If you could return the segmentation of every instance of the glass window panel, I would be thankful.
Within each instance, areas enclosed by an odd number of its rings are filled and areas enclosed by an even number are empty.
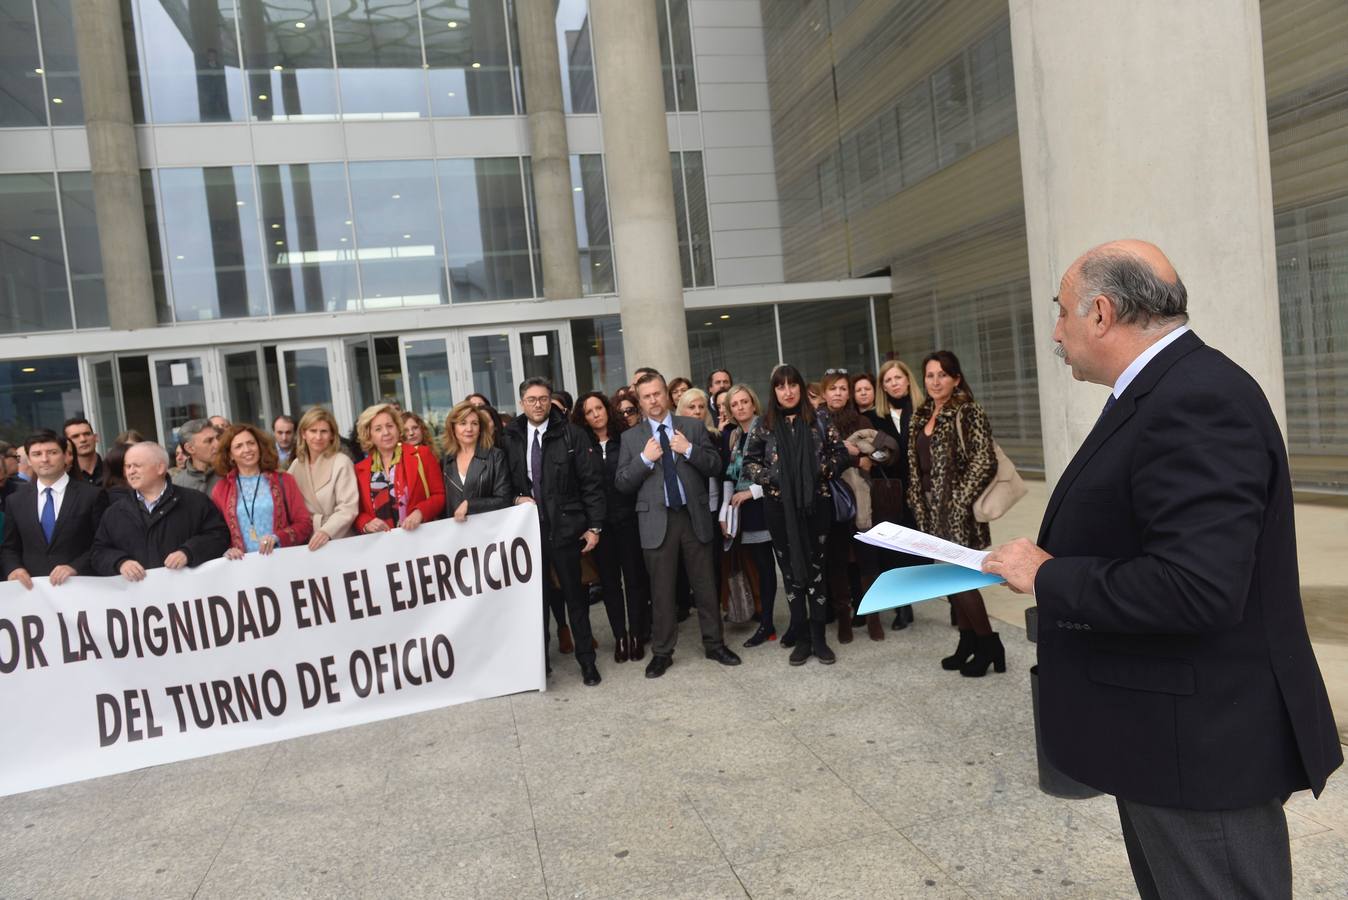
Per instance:
[[[601,154],[571,156],[571,171],[576,224],[580,257],[580,273],[584,294],[611,293],[615,288],[611,237],[606,199],[603,159]]]
[[[445,340],[440,338],[426,340],[406,341],[407,371],[410,389],[410,409],[423,417],[440,422],[454,405],[450,381],[449,366]]]
[[[687,374],[696,385],[705,385],[707,376],[717,368],[729,368],[736,381],[750,384],[764,403],[772,369],[779,363],[775,319],[772,305],[686,310],[691,372]]]
[[[174,359],[155,360],[154,371],[158,397],[160,421],[164,430],[175,444],[177,429],[188,421],[207,416],[203,371],[200,357],[193,356]]]
[[[374,404],[378,399],[376,378],[371,343],[367,337],[345,340],[346,361],[353,405],[357,413],[367,407]]]
[[[0,0],[0,126],[41,126],[47,124],[36,24],[31,0]]]
[[[587,0],[557,0],[556,22],[565,112],[569,114],[596,113],[597,109],[594,62]]]
[[[429,77],[432,116],[511,115],[514,111],[508,34],[503,5],[499,0],[449,0],[445,2],[422,4],[422,23]]]
[[[169,267],[177,322],[267,315],[263,254],[260,245],[251,167],[229,167],[159,169],[163,217],[168,244]]]
[[[155,295],[157,321],[161,324],[171,323],[173,319],[173,311],[168,300],[166,275],[159,228],[158,211],[153,174],[149,169],[141,169],[140,174],[153,288]]]
[[[455,302],[518,298],[534,296],[531,274],[529,232],[520,160],[515,157],[442,160],[438,162],[444,225]]]
[[[405,396],[398,338],[393,335],[373,338],[378,385],[378,398],[385,400],[397,400],[402,403]]]
[[[970,62],[973,108],[979,144],[985,144],[1015,130],[1016,122],[1014,79],[1009,24],[1005,23],[970,49]]]
[[[327,350],[324,346],[282,350],[282,358],[285,368],[285,393],[290,414],[296,418],[311,406],[319,405],[332,409],[332,390]]]
[[[689,241],[688,209],[680,153],[676,151],[670,153],[674,204],[676,217],[676,228],[679,247],[683,286],[688,289],[694,286],[691,255]]]
[[[674,66],[673,73],[677,95],[677,105],[680,112],[697,111],[698,105],[692,46],[691,29],[688,4],[687,0],[667,0],[669,9]]]
[[[897,113],[897,109],[890,109],[879,117],[875,124],[879,137],[879,150],[883,181],[881,190],[884,196],[888,196],[898,192],[902,185],[902,177]]]
[[[93,363],[90,367],[95,398],[95,424],[98,434],[100,449],[105,452],[110,445],[114,437],[125,428],[118,402],[119,393],[115,361],[111,357]]]
[[[473,335],[468,338],[469,353],[473,390],[486,396],[495,408],[507,412],[515,408],[514,395],[515,382],[510,353],[509,336],[505,334]]]
[[[343,114],[345,118],[402,119],[427,116],[426,88],[417,4],[411,0],[362,0],[335,4],[337,11],[332,20]]]
[[[600,390],[610,395],[628,383],[620,317],[613,315],[584,319],[573,319],[570,323],[572,344],[578,395],[593,390]]]
[[[817,381],[828,368],[845,368],[851,373],[871,370],[875,367],[868,298],[778,304],[784,361],[793,365],[810,381]]]
[[[356,228],[365,309],[437,305],[449,302],[439,218],[436,206],[435,172],[431,160],[355,162],[348,166]]]
[[[533,262],[534,296],[541,297],[545,296],[545,283],[538,224],[538,217],[533,178],[532,161],[531,157],[521,157],[520,161],[524,178],[524,187],[529,227],[529,237],[531,245],[531,257]]]
[[[257,171],[267,254],[269,278],[275,313],[357,311],[359,294],[345,167],[340,163],[269,166],[259,166]]]
[[[683,152],[684,182],[686,186],[692,266],[695,286],[702,287],[714,284],[713,262],[711,248],[710,227],[702,152]]]
[[[223,358],[228,407],[227,414],[232,422],[247,422],[266,429],[269,425],[266,413],[258,351],[252,348],[237,352],[224,354]]]
[[[84,407],[76,356],[51,358],[0,360],[0,439],[16,444],[40,428],[58,428],[65,419],[83,413]]]
[[[675,79],[671,57],[672,52],[670,42],[667,0],[648,0],[655,3],[658,38],[666,112],[677,111]]]
[[[234,0],[200,0],[187,4],[165,0],[139,0],[140,59],[149,95],[151,118],[155,123],[242,121],[247,115],[236,37]]]
[[[328,19],[327,4],[304,0],[238,0],[244,69],[252,117],[257,120],[297,121],[334,118],[339,110]]]
[[[541,377],[546,379],[556,388],[562,388],[564,380],[559,332],[554,329],[548,330],[520,332],[518,339],[520,346],[523,370],[520,380],[533,377]]]
[[[124,416],[124,428],[136,430],[149,439],[159,439],[159,433],[153,395],[152,380],[148,358],[143,355],[134,356],[120,355],[116,359]]]
[[[925,79],[900,98],[897,110],[900,150],[904,185],[912,184],[937,170],[936,147],[929,80]]]
[[[43,65],[47,87],[52,125],[61,126],[66,125],[75,126],[85,124],[72,13],[70,0],[43,0],[38,5],[39,10]]]
[[[0,175],[0,334],[67,329],[72,328],[71,313],[54,178],[49,174]]]
[[[139,31],[136,26],[132,0],[120,0],[125,55],[133,113],[133,121],[137,124],[145,124],[147,120],[145,110],[144,81],[139,63],[140,53],[138,47]]]
[[[67,255],[74,298],[76,324],[78,328],[104,327],[108,325],[107,299],[104,285],[101,253],[97,229],[91,172],[66,172],[59,175],[58,182],[61,194]]]
[[[973,149],[973,130],[964,57],[961,55],[933,73],[931,80],[938,141],[940,165],[945,166],[968,154]]]

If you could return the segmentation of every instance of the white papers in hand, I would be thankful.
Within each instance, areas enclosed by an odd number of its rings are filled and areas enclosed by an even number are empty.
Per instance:
[[[889,522],[880,522],[868,531],[856,534],[856,539],[874,545],[961,566],[973,570],[980,571],[987,552],[973,549],[909,528]]]

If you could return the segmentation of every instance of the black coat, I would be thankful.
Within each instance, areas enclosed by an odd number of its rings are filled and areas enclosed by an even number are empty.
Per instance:
[[[133,492],[113,502],[104,514],[94,540],[92,559],[94,574],[106,576],[119,574],[122,563],[133,558],[146,569],[162,567],[167,556],[178,550],[185,552],[190,567],[221,557],[230,546],[230,534],[226,522],[210,497],[199,491],[175,487],[168,483],[164,495],[148,515]]]
[[[594,454],[598,457],[602,476],[605,495],[606,527],[612,528],[621,525],[635,527],[636,515],[636,496],[619,491],[616,486],[616,477],[621,440],[621,436],[609,436],[606,449],[591,438],[594,444]]]
[[[67,484],[50,545],[42,530],[38,509],[38,483],[27,482],[13,494],[6,507],[3,544],[0,548],[0,574],[6,577],[18,568],[26,569],[30,576],[46,576],[58,565],[72,566],[78,575],[93,575],[90,558],[93,541],[100,521],[108,505],[108,498],[101,488],[72,479]]]
[[[605,494],[598,460],[593,441],[583,429],[567,421],[562,413],[555,408],[551,411],[548,427],[542,438],[543,476],[540,515],[543,535],[551,544],[560,545],[575,541],[589,528],[602,529],[606,516]],[[518,496],[532,496],[527,464],[529,432],[527,416],[520,415],[504,429],[513,487]]]
[[[1055,557],[1042,565],[1036,579],[1042,738],[1048,757],[1063,771],[1084,783],[1128,800],[1167,807],[1214,810],[1254,805],[1308,787],[1318,793],[1342,758],[1334,719],[1307,634],[1299,589],[1291,484],[1283,438],[1259,384],[1231,361],[1188,332],[1153,358],[1094,428],[1063,474],[1046,509],[1038,544]]]
[[[508,459],[504,450],[496,447],[484,448],[479,446],[470,462],[466,476],[461,487],[454,455],[446,455],[443,461],[443,477],[446,496],[445,516],[450,517],[465,499],[468,503],[468,513],[472,514],[507,508],[514,502],[516,495],[511,483]]]

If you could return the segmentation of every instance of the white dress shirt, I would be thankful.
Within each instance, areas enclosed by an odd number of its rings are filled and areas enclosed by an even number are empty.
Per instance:
[[[1191,330],[1188,325],[1182,325],[1155,342],[1147,348],[1124,370],[1116,381],[1112,393],[1116,400],[1122,397],[1123,393],[1135,378],[1152,359],[1181,336]]]
[[[528,447],[526,449],[526,471],[531,484],[533,480],[532,459],[532,450],[535,439],[541,442],[542,437],[546,432],[550,422],[550,418],[544,420],[540,425],[534,425],[531,421],[527,426]]]
[[[63,502],[65,492],[70,482],[68,473],[63,473],[59,479],[49,486],[45,484],[39,479],[34,483],[37,490],[37,511],[40,523],[42,511],[46,503],[47,489],[50,486],[56,520],[59,520],[60,512]]]

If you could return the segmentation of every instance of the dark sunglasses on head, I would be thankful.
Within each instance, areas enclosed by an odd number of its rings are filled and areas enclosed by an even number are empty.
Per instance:
[[[633,416],[637,414],[637,410],[633,407],[624,407],[619,410],[622,415],[627,416]]]
[[[842,375],[849,375],[848,370],[844,368],[835,369],[831,368],[825,370],[824,374],[825,376]]]

